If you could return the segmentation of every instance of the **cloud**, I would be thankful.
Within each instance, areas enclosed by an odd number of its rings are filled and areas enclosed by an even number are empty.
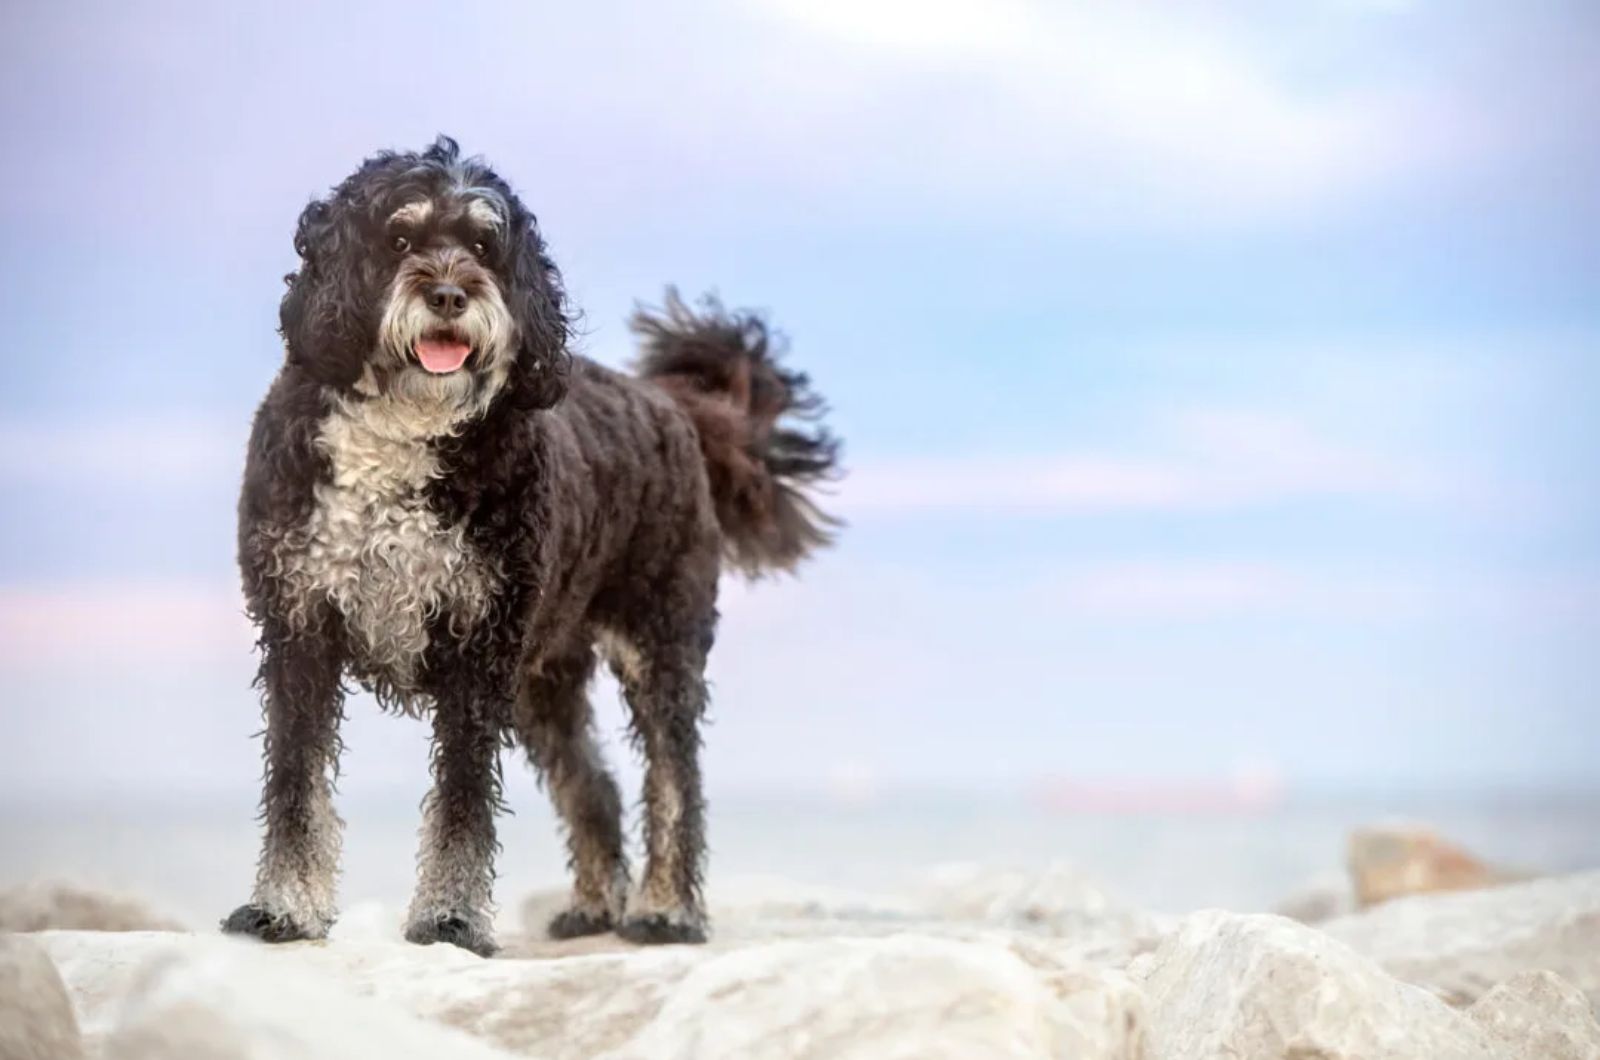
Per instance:
[[[160,666],[200,662],[233,656],[246,659],[254,640],[238,589],[227,585],[189,582],[142,581],[53,584],[0,588],[0,665],[12,669],[54,668],[64,664],[83,666]]]
[[[964,577],[948,569],[858,559],[841,551],[790,582],[724,582],[722,622],[709,676],[715,686],[707,770],[719,785],[829,791],[842,798],[868,797],[880,783],[992,779],[1098,768],[1108,761],[1137,761],[1146,774],[1226,768],[1245,748],[1283,759],[1289,770],[1348,761],[1358,777],[1383,767],[1371,749],[1414,740],[1428,751],[1418,761],[1460,767],[1460,742],[1478,769],[1501,768],[1509,757],[1540,776],[1587,727],[1581,699],[1540,685],[1555,679],[1581,688],[1582,665],[1568,652],[1529,657],[1518,641],[1586,644],[1600,614],[1600,577],[1535,580],[1450,577],[1411,570],[1335,569],[1316,563],[1125,557],[1105,563],[1058,562]],[[177,733],[196,750],[175,767],[175,776],[253,776],[250,637],[230,585],[106,583],[0,591],[0,674],[14,731],[9,778],[59,774],[58,749],[88,756],[90,776],[128,776],[128,754],[148,751],[152,733]],[[400,726],[362,705],[344,730],[364,776],[402,782],[421,766],[423,726]],[[604,681],[592,694],[615,762],[626,763],[625,717]],[[1542,719],[1545,743],[1515,751],[1528,715]],[[1471,734],[1503,733],[1504,746]],[[1507,702],[1522,703],[1513,726]]]
[[[93,20],[40,17],[25,38],[52,44],[16,56],[16,83],[38,86],[54,106],[23,108],[17,119],[37,143],[36,163],[11,176],[15,221],[58,228],[89,215],[109,225],[170,237],[175,225],[272,234],[271,249],[234,242],[226,260],[274,268],[287,252],[283,215],[348,170],[360,153],[451,128],[521,181],[571,247],[679,223],[736,227],[936,223],[1180,229],[1313,216],[1379,188],[1459,191],[1464,163],[1499,154],[1520,179],[1534,115],[1571,138],[1577,94],[1523,101],[1519,83],[1566,85],[1582,60],[1521,47],[1507,70],[1499,18],[1468,18],[1434,4],[1401,33],[1384,33],[1373,2],[1323,2],[1299,18],[1265,17],[1242,3],[1162,6],[967,0],[773,0],[753,5],[713,1],[653,9],[602,4],[535,12],[525,5],[489,5],[506,32],[484,36],[473,19],[438,28],[436,49],[474,54],[476,77],[420,81],[394,61],[425,7],[394,0],[370,11],[231,12],[225,20],[195,5],[134,14],[106,4]],[[168,148],[114,172],[98,164],[109,139],[131,158],[151,142]],[[160,74],[177,60],[214,90],[198,96]],[[339,121],[307,125],[300,117],[330,96],[343,100]],[[288,55],[326,74],[304,84],[279,76]],[[294,29],[313,16],[326,30],[309,40]],[[1398,55],[1401,37],[1440,44]],[[527,40],[540,41],[540,63],[524,62]],[[368,43],[357,55],[342,43],[350,33]],[[1352,38],[1350,26],[1377,22],[1381,29]],[[154,208],[115,213],[129,197]],[[198,165],[209,179],[183,180]]]
[[[973,638],[973,627],[937,616],[999,613],[1018,623],[1090,623],[1176,619],[1204,621],[1244,616],[1268,619],[1312,617],[1361,623],[1429,618],[1592,622],[1600,618],[1600,571],[1587,567],[1540,575],[1469,574],[1401,569],[1374,563],[1208,559],[1134,554],[1107,560],[1043,562],[1020,572],[988,571],[975,580],[948,572],[830,557],[797,582],[752,582],[725,577],[719,601],[726,635],[760,656],[762,644],[783,652],[790,637],[840,644],[879,642],[894,629],[879,622],[886,613],[900,616],[907,630],[947,626],[955,638]],[[248,656],[255,639],[236,587],[225,583],[150,581],[52,584],[0,589],[0,665],[16,668],[89,660],[160,665],[224,656]],[[865,618],[873,633],[864,638],[859,618]],[[996,629],[997,642],[1011,635]]]
[[[1460,489],[1443,476],[1401,458],[1330,439],[1305,422],[1284,415],[1204,409],[1174,417],[1157,433],[1168,436],[1167,452],[1150,456],[1104,451],[969,458],[914,458],[864,463],[852,469],[840,490],[840,507],[849,515],[936,511],[1025,513],[1236,509],[1301,498],[1437,499]]]
[[[79,422],[11,420],[0,421],[0,481],[59,482],[77,480],[169,485],[191,482],[213,482],[238,475],[243,469],[247,421],[224,423],[178,417],[159,420],[102,420]]]
[[[1314,46],[1315,42],[1278,40],[1276,50],[1246,38],[1224,19],[1172,8],[1150,13],[1134,7],[974,0],[771,0],[767,9],[790,25],[814,34],[856,59],[839,67],[873,103],[839,116],[846,125],[875,127],[881,142],[917,146],[903,153],[923,174],[919,186],[1027,191],[1033,202],[1092,222],[1108,209],[1121,224],[1157,217],[1165,224],[1269,215],[1342,198],[1370,186],[1455,159],[1454,145],[1433,134],[1441,125],[1427,98],[1362,82],[1357,70],[1335,85],[1293,78],[1279,51]]]
[[[907,512],[974,511],[1017,515],[1056,512],[1213,510],[1242,508],[1291,499],[1327,497],[1435,500],[1488,491],[1488,484],[1470,484],[1411,459],[1329,436],[1313,424],[1291,415],[1232,409],[1196,409],[1148,425],[1141,436],[1156,439],[1153,453],[1109,445],[1072,451],[919,458],[877,458],[853,464],[837,490],[837,506],[849,516]],[[160,487],[231,484],[243,468],[245,425],[182,419],[165,421],[0,422],[0,482],[114,484]]]
[[[1017,512],[1168,508],[1187,504],[1193,491],[1175,468],[1158,463],[1095,455],[1047,457],[911,459],[869,462],[852,469],[840,492],[840,507],[852,516],[882,512],[973,510],[987,512]]]
[[[1374,572],[1350,573],[1279,563],[1157,560],[1141,562],[1119,562],[1059,570],[1036,583],[1032,592],[1044,607],[1053,603],[1058,613],[1086,621],[1209,621],[1242,617],[1267,619],[1311,617],[1358,622],[1415,617],[1433,612],[1440,590],[1412,579],[1394,579]]]

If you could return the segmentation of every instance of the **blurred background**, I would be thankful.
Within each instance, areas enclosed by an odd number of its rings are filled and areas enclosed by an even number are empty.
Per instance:
[[[1164,906],[1260,906],[1339,857],[1346,827],[1389,814],[1426,817],[1496,858],[1554,869],[1600,864],[1600,497],[1593,404],[1600,389],[1600,14],[1581,0],[1330,0],[1103,5],[987,0],[701,0],[671,5],[317,4],[9,4],[4,13],[0,273],[13,334],[0,407],[0,878],[71,874],[144,888],[202,922],[243,900],[253,874],[259,755],[251,646],[233,567],[233,510],[249,417],[282,358],[275,317],[297,212],[378,147],[418,148],[445,131],[499,168],[538,214],[582,318],[579,352],[617,366],[631,357],[624,315],[671,283],[769,311],[832,406],[850,470],[828,502],[850,529],[797,580],[726,584],[707,759],[713,870],[867,885],[929,861],[1071,862],[1134,899]],[[426,755],[425,725],[380,715],[365,695],[350,704],[343,782],[349,898],[405,896]],[[509,756],[503,893],[562,878],[561,844],[527,767]],[[614,763],[637,783],[613,687],[595,689]]]

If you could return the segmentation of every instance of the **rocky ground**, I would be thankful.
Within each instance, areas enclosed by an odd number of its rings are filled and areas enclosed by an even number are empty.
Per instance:
[[[1600,872],[1514,882],[1506,871],[1465,872],[1448,844],[1357,835],[1347,880],[1296,897],[1284,908],[1304,918],[1210,911],[1169,918],[1126,907],[1065,868],[1030,874],[952,866],[898,896],[853,894],[748,880],[712,896],[717,938],[708,946],[633,949],[609,936],[556,944],[537,932],[560,896],[536,895],[502,925],[504,953],[488,961],[451,948],[404,945],[385,909],[351,909],[330,941],[273,947],[168,929],[129,901],[42,886],[0,895],[0,973],[0,1058],[145,1058],[802,1057],[1059,1057],[1077,1060],[1600,1060]]]

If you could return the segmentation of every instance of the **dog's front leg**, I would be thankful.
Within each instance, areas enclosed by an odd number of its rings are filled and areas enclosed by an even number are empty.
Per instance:
[[[414,943],[448,942],[484,956],[494,953],[492,891],[496,843],[494,818],[500,802],[501,775],[498,756],[501,716],[490,699],[475,694],[441,696],[433,711],[434,743],[432,757],[434,785],[425,800],[417,887],[408,916],[405,938]]]
[[[342,716],[341,659],[336,639],[315,634],[263,637],[264,655],[260,671],[266,725],[264,735],[265,775],[262,809],[265,832],[253,898],[222,922],[224,932],[251,935],[272,943],[325,937],[336,916],[335,891],[342,823],[332,804],[333,774],[337,768],[338,726]]]

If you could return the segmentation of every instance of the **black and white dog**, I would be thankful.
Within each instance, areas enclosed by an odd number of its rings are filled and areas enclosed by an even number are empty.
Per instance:
[[[801,490],[835,468],[836,444],[826,431],[789,424],[822,411],[804,376],[779,367],[763,322],[709,302],[696,313],[669,291],[665,311],[634,316],[643,347],[636,377],[570,356],[562,287],[533,218],[503,179],[444,137],[422,153],[380,153],[300,217],[294,244],[302,260],[280,307],[287,359],[255,417],[239,509],[239,558],[250,615],[258,625],[265,727],[264,841],[253,898],[225,919],[223,929],[275,941],[324,937],[334,919],[341,822],[331,801],[346,677],[373,691],[384,707],[431,718],[433,787],[424,804],[419,876],[405,937],[492,953],[491,898],[501,742],[520,741],[542,776],[567,829],[574,886],[571,904],[548,927],[557,938],[613,930],[636,942],[703,941],[707,926],[703,907],[704,811],[698,756],[719,571],[725,560],[748,573],[790,566],[828,538],[831,525]],[[618,675],[646,766],[645,866],[630,886],[618,789],[597,752],[586,693],[598,652]]]

